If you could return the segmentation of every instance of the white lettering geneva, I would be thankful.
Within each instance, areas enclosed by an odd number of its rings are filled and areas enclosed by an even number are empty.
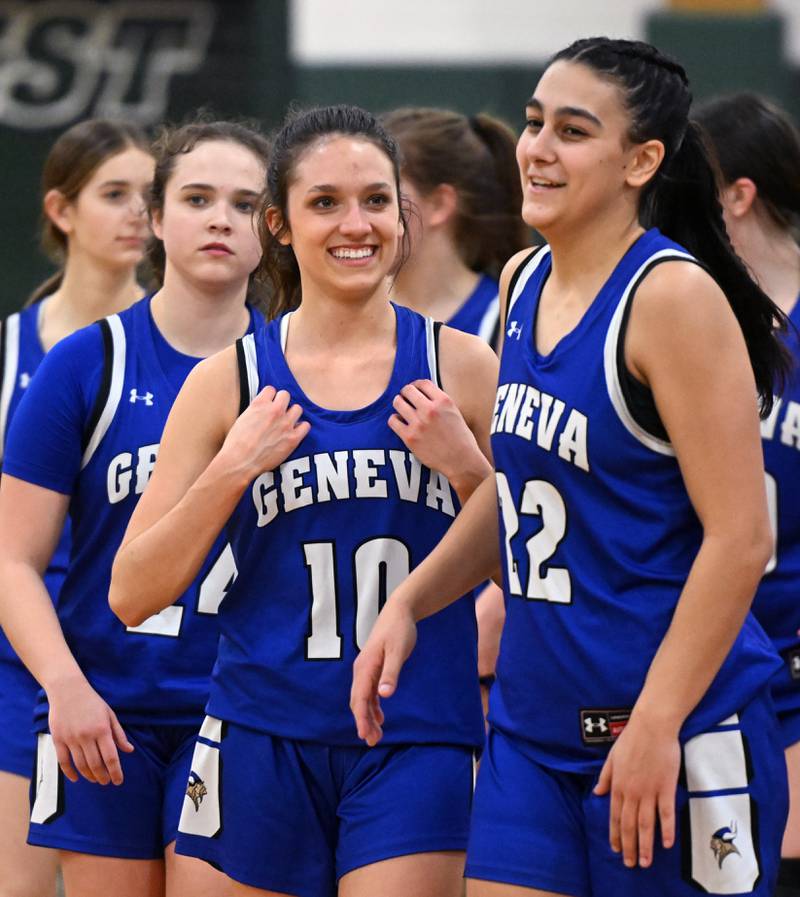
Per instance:
[[[119,503],[130,495],[132,484],[135,494],[141,494],[145,489],[154,468],[160,444],[151,444],[140,447],[136,450],[136,456],[129,452],[123,452],[115,456],[111,461],[107,470],[107,489],[108,499],[111,504]]]
[[[775,397],[775,401],[770,416],[761,422],[761,434],[763,439],[773,439],[778,438],[781,444],[800,450],[800,402]]]
[[[252,497],[257,514],[257,525],[262,528],[275,519],[280,511],[287,513],[309,505],[337,500],[360,499],[385,499],[395,495],[402,501],[423,503],[428,507],[454,518],[455,507],[449,482],[443,474],[424,467],[412,453],[401,450],[364,449],[321,453],[292,459],[281,464],[277,470],[264,472],[252,484]]]
[[[547,451],[555,450],[559,457],[588,472],[589,468],[588,449],[588,418],[574,408],[568,411],[564,402],[527,384],[505,383],[498,387],[491,428],[491,433],[504,433],[516,435],[528,441],[534,440],[539,447]]]

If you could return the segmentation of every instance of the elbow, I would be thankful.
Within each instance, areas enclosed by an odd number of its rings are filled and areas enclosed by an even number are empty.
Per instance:
[[[108,597],[108,602],[112,611],[122,623],[129,627],[134,627],[139,625],[147,618],[147,614],[143,614],[136,606],[129,589],[127,591],[121,581],[121,577],[117,571],[115,563],[112,574]]]
[[[752,521],[751,525],[731,535],[727,546],[726,555],[731,563],[738,567],[742,576],[752,580],[755,587],[764,574],[766,568],[773,556],[775,545],[775,537],[769,519]]]

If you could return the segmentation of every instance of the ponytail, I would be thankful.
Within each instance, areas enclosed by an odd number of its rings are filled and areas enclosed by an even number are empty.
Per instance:
[[[64,273],[63,268],[53,274],[35,288],[25,301],[22,307],[27,308],[39,302],[60,288],[63,281]]]

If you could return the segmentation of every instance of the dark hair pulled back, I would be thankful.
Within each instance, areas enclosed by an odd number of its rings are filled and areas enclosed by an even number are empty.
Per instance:
[[[797,229],[800,218],[800,134],[787,114],[777,106],[757,94],[746,92],[712,100],[700,106],[694,114],[710,140],[725,183],[730,184],[743,177],[753,181],[757,189],[757,199],[774,223],[783,230]]]
[[[756,284],[731,246],[725,227],[717,193],[715,172],[699,126],[688,118],[692,98],[686,73],[677,61],[644,42],[597,37],[579,40],[553,56],[550,63],[562,60],[583,64],[620,87],[630,119],[628,138],[634,144],[656,139],[664,145],[665,155],[659,170],[642,192],[639,213],[643,227],[656,227],[703,262],[723,290],[744,334],[764,416],[771,410],[774,392],[781,390],[792,362],[775,329],[786,330],[787,318]]]
[[[301,300],[301,283],[300,272],[293,249],[280,243],[280,237],[291,227],[288,212],[288,192],[293,173],[304,152],[320,140],[337,136],[349,136],[370,142],[383,152],[392,164],[397,194],[400,198],[400,179],[399,152],[396,142],[372,113],[353,105],[335,105],[308,109],[290,109],[283,125],[273,138],[270,162],[267,173],[267,186],[264,209],[273,208],[278,211],[282,223],[279,232],[274,235],[268,227],[265,214],[261,215],[259,225],[263,254],[259,271],[272,287],[266,316],[271,319],[299,305]],[[400,263],[407,254],[408,229],[405,228]],[[405,226],[405,215],[401,204],[400,216]]]
[[[270,156],[270,142],[254,122],[211,120],[202,111],[191,121],[179,126],[164,127],[152,146],[156,161],[154,176],[148,206],[151,219],[154,213],[163,214],[166,188],[175,169],[178,158],[189,153],[202,143],[216,141],[233,143],[248,149],[267,166]],[[166,259],[163,242],[152,235],[147,246],[147,259],[154,276],[159,283],[163,283]],[[266,303],[265,291],[255,271],[250,277],[246,300],[251,304],[263,307]]]
[[[69,202],[74,202],[97,169],[108,159],[131,147],[136,147],[146,152],[150,151],[148,138],[142,129],[130,122],[118,120],[90,119],[74,125],[58,137],[46,157],[41,178],[41,200],[52,190],[57,190]],[[67,237],[43,212],[41,217],[40,240],[43,251],[61,267],[31,293],[25,304],[31,305],[58,289],[63,279],[63,267],[68,247]]]
[[[381,117],[384,125],[400,146],[402,173],[422,195],[429,194],[441,184],[451,184],[457,193],[457,209],[454,222],[453,236],[464,263],[474,271],[486,273],[496,278],[509,258],[529,244],[527,229],[520,217],[522,193],[515,155],[516,136],[507,125],[490,115],[480,114],[470,117],[451,110],[421,107],[399,108]]]

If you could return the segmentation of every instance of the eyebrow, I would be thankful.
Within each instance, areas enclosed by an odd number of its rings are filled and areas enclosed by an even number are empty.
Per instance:
[[[322,184],[318,185],[315,185],[309,188],[308,193],[316,192],[329,193],[335,193],[339,189],[337,186],[330,184]],[[366,186],[364,189],[368,191],[377,190],[383,190],[390,189],[390,185],[386,182],[376,182]]]
[[[585,119],[591,122],[600,128],[604,128],[601,120],[587,110],[580,107],[568,106],[560,106],[555,111],[555,116],[577,117]],[[526,108],[531,107],[535,107],[543,111],[545,106],[537,99],[530,97],[526,102]]]
[[[203,183],[191,183],[189,184],[182,185],[180,189],[184,191],[189,190],[198,190],[213,191],[218,189],[212,185]],[[260,196],[259,192],[246,188],[237,188],[234,192],[241,195],[254,196]]]
[[[120,179],[113,179],[101,183],[100,188],[104,188],[112,186],[129,186],[131,181]]]

